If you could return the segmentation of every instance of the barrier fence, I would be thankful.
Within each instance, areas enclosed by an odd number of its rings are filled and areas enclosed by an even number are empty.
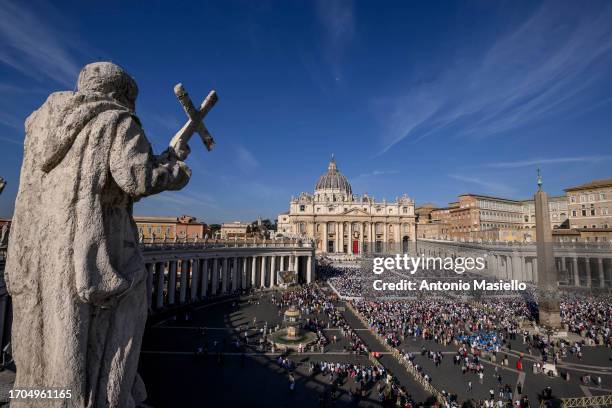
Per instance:
[[[433,395],[440,404],[444,404],[445,400],[443,394],[439,391],[417,371],[413,364],[405,359],[397,349],[392,347],[388,344],[372,329],[367,321],[353,306],[350,302],[345,303],[353,313],[365,326],[371,330],[375,338],[387,351],[391,353],[413,378],[418,383],[425,389],[425,391]]]

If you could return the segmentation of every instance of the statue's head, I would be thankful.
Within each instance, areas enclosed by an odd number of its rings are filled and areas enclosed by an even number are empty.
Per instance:
[[[121,67],[111,62],[96,62],[84,66],[80,72],[77,84],[77,90],[80,92],[92,91],[107,94],[132,111],[135,111],[135,103],[138,93],[138,88],[133,78]]]

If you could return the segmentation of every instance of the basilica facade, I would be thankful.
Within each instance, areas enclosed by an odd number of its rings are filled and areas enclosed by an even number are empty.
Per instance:
[[[303,193],[291,199],[288,212],[279,214],[277,232],[292,236],[303,236],[314,239],[318,253],[343,253],[347,254],[408,252],[410,243],[416,240],[414,202],[405,195],[393,201],[378,201],[366,194],[360,196],[353,194],[349,181],[338,169],[333,156],[326,171],[317,181],[313,194]]]

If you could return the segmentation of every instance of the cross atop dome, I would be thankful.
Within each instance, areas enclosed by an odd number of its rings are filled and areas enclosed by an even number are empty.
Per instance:
[[[333,171],[337,171],[337,167],[335,159],[335,155],[332,153],[330,162],[328,166],[328,171],[333,172]]]

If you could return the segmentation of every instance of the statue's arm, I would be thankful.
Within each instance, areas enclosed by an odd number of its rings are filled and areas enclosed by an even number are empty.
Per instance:
[[[167,151],[160,155],[154,155],[150,144],[137,120],[127,115],[118,123],[117,130],[110,152],[110,168],[111,174],[118,186],[128,194],[136,199],[168,190],[179,190],[187,184],[191,175],[191,170],[171,152]]]

